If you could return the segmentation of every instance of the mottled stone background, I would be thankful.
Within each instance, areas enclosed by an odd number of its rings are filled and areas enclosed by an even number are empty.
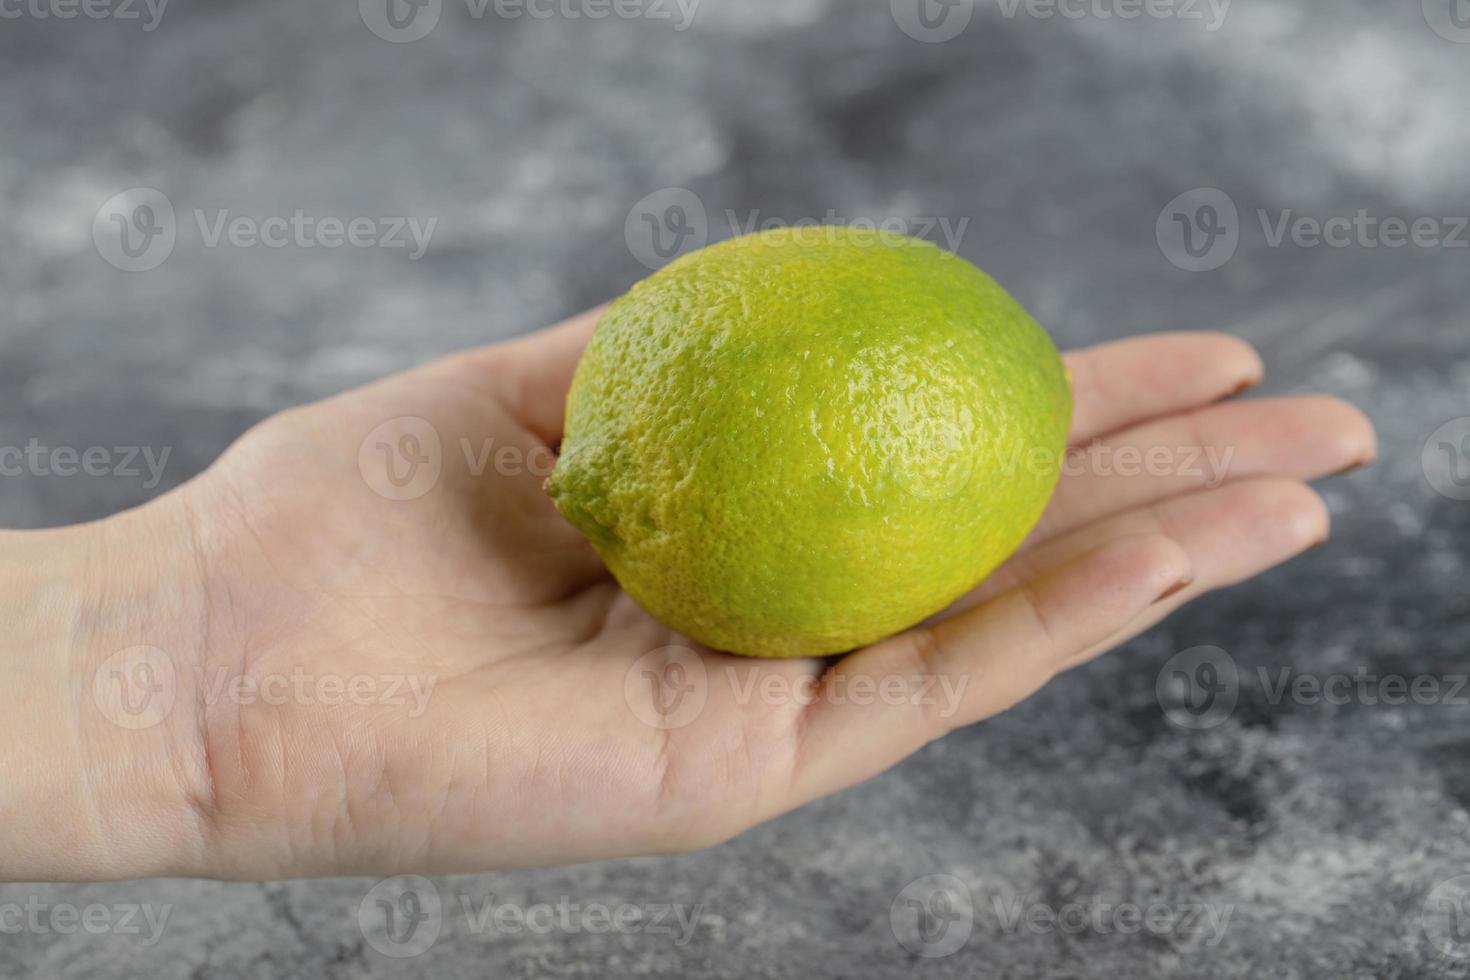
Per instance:
[[[1269,392],[1332,391],[1364,407],[1383,434],[1381,463],[1324,487],[1337,523],[1333,543],[1260,580],[1204,600],[1116,654],[1059,681],[1018,711],[940,742],[884,777],[696,856],[436,881],[447,912],[438,942],[416,959],[391,959],[366,942],[357,920],[370,880],[257,885],[182,881],[0,888],[0,900],[174,906],[160,940],[28,930],[0,935],[0,974],[19,977],[851,977],[1467,977],[1438,884],[1470,872],[1470,705],[1274,704],[1256,669],[1441,678],[1470,668],[1463,457],[1458,429],[1424,447],[1439,426],[1470,414],[1470,248],[1271,245],[1257,213],[1449,219],[1470,211],[1470,3],[1444,0],[1235,0],[1222,23],[1204,2],[1169,17],[1104,18],[1129,0],[1063,0],[1072,18],[1001,0],[960,3],[938,27],[946,43],[921,42],[913,0],[703,0],[687,22],[671,0],[659,4],[673,19],[471,16],[465,0],[446,0],[428,37],[395,44],[380,1],[175,0],[160,17],[40,18],[65,0],[5,0],[0,52],[0,445],[169,447],[163,478],[18,475],[0,478],[0,523],[36,527],[105,516],[186,481],[256,419],[449,351],[533,330],[624,290],[652,245],[640,214],[676,220],[679,200],[695,239],[766,219],[946,219],[961,253],[992,271],[1068,345],[1169,328],[1225,328],[1260,345],[1270,366]],[[193,209],[237,215],[410,216],[438,223],[422,258],[400,248],[205,248]],[[459,899],[700,908],[693,936],[473,930]],[[1224,936],[1005,927],[1007,895],[1059,908],[1074,900],[1230,909]],[[1239,670],[1238,706],[1220,725],[1196,731],[1172,723],[1154,692],[1164,662],[1198,644],[1227,650]],[[119,272],[106,201],[137,186],[162,191],[179,216],[174,250],[152,272]],[[938,873],[975,907],[969,940],[952,956],[890,927],[890,908],[908,883]],[[1223,267],[1194,273],[1155,223],[1175,196],[1200,186],[1223,190],[1239,214],[1203,261]],[[1175,210],[1204,221],[1197,196]]]

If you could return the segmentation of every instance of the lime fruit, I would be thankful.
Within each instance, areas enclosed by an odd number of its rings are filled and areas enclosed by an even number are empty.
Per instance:
[[[973,265],[925,241],[869,229],[794,227],[737,238],[684,256],[634,287],[608,309],[588,343],[569,392],[564,445],[547,487],[561,513],[590,540],[624,590],[659,621],[714,649],[770,659],[825,655],[854,649],[914,625],[971,590],[1017,548],[1041,516],[1057,481],[1071,415],[1071,390],[1060,356],[1045,332],[997,283]]]

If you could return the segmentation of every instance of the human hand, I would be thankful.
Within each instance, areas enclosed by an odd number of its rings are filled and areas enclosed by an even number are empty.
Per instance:
[[[21,576],[18,548],[77,557],[49,561],[92,582],[70,630],[43,643],[66,653],[20,671],[43,696],[29,722],[75,751],[24,785],[84,832],[64,859],[39,827],[0,866],[11,877],[107,877],[170,874],[255,878],[358,873],[449,873],[565,863],[710,846],[779,814],[878,774],[938,736],[1006,710],[1062,671],[1125,641],[1200,594],[1257,574],[1326,539],[1327,510],[1305,482],[1372,460],[1373,429],[1353,407],[1327,397],[1221,401],[1260,380],[1261,361],[1244,343],[1216,334],[1176,334],[1134,339],[1068,355],[1076,396],[1073,456],[1042,523],[1018,555],[951,610],[907,632],[837,660],[755,661],[712,652],[660,625],[631,602],[541,489],[560,437],[565,391],[596,313],[526,339],[458,356],[270,419],[250,431],[202,476],[148,506],[89,527],[11,538],[7,575]],[[143,559],[119,582],[122,557]]]

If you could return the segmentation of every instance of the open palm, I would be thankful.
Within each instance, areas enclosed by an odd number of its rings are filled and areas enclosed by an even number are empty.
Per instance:
[[[1023,550],[971,595],[929,623],[841,659],[761,662],[715,653],[654,622],[615,585],[588,544],[557,513],[541,488],[561,433],[564,392],[596,317],[591,314],[515,343],[461,355],[271,419],[251,431],[206,473],[158,504],[185,516],[200,595],[197,653],[182,655],[182,697],[196,711],[173,711],[170,728],[180,758],[196,759],[187,788],[210,855],[202,873],[245,878],[337,873],[465,872],[701,847],[876,774],[949,730],[1003,712],[1061,671],[1130,638],[1197,595],[1256,574],[1326,539],[1327,511],[1305,482],[1370,460],[1373,430],[1354,408],[1327,398],[1223,400],[1260,380],[1260,360],[1245,344],[1217,334],[1172,334],[1132,340],[1068,355],[1076,396],[1073,444],[1094,447],[1069,465],[1045,518]]]

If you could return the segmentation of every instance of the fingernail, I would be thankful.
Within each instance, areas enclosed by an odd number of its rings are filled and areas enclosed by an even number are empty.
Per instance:
[[[1332,476],[1341,476],[1349,474],[1365,468],[1376,462],[1376,457],[1372,456],[1368,456],[1358,460],[1335,472]]]
[[[1260,385],[1264,379],[1260,377],[1252,378],[1241,382],[1231,391],[1229,397],[1234,397],[1250,390]]]
[[[1160,603],[1179,594],[1195,582],[1195,575],[1191,572],[1172,585],[1160,595],[1154,604]]]

